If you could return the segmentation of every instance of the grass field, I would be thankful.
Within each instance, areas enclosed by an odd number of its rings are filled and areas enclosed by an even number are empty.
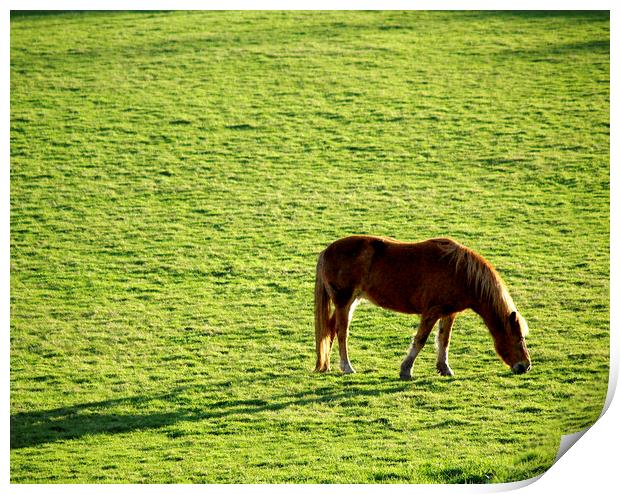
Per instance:
[[[544,473],[554,459],[561,435],[589,426],[601,411],[607,388],[609,344],[609,15],[605,12],[196,12],[13,14],[11,21],[11,481],[18,483],[92,482],[257,483],[506,482]],[[412,382],[398,381],[398,370],[419,318],[361,305],[353,318],[349,350],[356,375],[314,375],[313,292],[316,256],[331,241],[354,232],[385,235],[408,241],[449,235],[483,254],[501,273],[530,328],[531,372],[517,377],[495,356],[487,329],[474,313],[464,313],[456,322],[451,349],[452,379],[437,376],[430,342],[418,358]]]

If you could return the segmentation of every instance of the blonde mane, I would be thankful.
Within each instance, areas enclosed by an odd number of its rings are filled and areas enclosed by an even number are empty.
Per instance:
[[[502,279],[492,265],[481,256],[468,248],[451,239],[436,239],[436,242],[449,262],[454,263],[456,271],[465,270],[467,282],[471,290],[481,299],[489,302],[498,315],[506,319],[512,311],[516,311],[515,305]]]

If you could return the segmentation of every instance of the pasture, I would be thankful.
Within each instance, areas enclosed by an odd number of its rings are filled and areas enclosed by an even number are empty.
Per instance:
[[[17,483],[270,483],[507,482],[544,473],[554,459],[561,435],[583,429],[598,417],[606,396],[609,347],[609,15],[605,12],[109,12],[17,13],[11,18],[11,481]],[[317,256],[332,240],[354,233],[383,235],[409,241],[448,235],[480,253],[497,268],[530,328],[531,372],[514,376],[494,353],[490,334],[479,317],[469,311],[456,320],[450,351],[453,378],[436,374],[432,339],[417,358],[411,382],[398,380],[399,368],[419,318],[359,305],[352,322],[348,351],[357,374],[341,375],[335,350],[330,374],[314,374],[313,288]]]

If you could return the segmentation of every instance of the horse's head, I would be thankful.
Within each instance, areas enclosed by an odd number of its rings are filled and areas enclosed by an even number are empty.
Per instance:
[[[521,374],[530,370],[531,366],[531,362],[524,338],[528,333],[528,325],[524,318],[517,312],[513,310],[510,314],[505,323],[505,330],[499,338],[495,338],[495,345],[497,352],[502,359],[511,369],[516,374]]]

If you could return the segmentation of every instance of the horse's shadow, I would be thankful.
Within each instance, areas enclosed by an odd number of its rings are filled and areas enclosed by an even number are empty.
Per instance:
[[[127,413],[111,412],[110,409],[126,405],[132,408],[145,405],[156,397],[136,396],[125,398],[80,404],[72,406],[40,411],[22,412],[10,415],[10,441],[11,449],[25,448],[58,441],[75,439],[83,436],[104,433],[122,433],[143,429],[164,427],[184,419],[185,415],[184,411],[179,411],[160,413]]]
[[[88,435],[124,433],[135,431],[163,428],[184,422],[193,422],[234,417],[243,420],[250,415],[268,411],[272,412],[294,407],[322,404],[333,406],[356,406],[362,398],[409,392],[416,389],[427,389],[431,386],[446,390],[454,379],[425,376],[415,377],[409,381],[401,381],[391,376],[373,376],[371,372],[354,378],[334,373],[313,377],[311,388],[295,393],[275,394],[266,398],[242,399],[223,399],[206,402],[203,408],[185,396],[207,396],[211,393],[223,391],[231,387],[231,380],[207,385],[190,385],[177,388],[167,393],[148,395],[137,395],[46,410],[14,413],[10,418],[10,441],[11,449],[25,448],[58,441],[75,439]],[[175,408],[171,411],[152,411],[154,403],[167,403]],[[251,376],[252,383],[263,380],[268,387],[274,378]],[[478,375],[474,377],[459,376],[458,381],[485,378]],[[135,410],[145,409],[144,413],[123,413],[124,409]],[[511,373],[494,373],[498,377],[513,378]],[[242,386],[248,382],[241,380],[235,384]]]
[[[402,392],[411,388],[411,380],[407,383],[392,380],[375,378],[369,382],[359,383],[343,382],[336,386],[333,380],[306,391],[272,396],[268,399],[223,399],[207,403],[204,409],[197,409],[196,405],[177,405],[187,400],[179,399],[183,394],[207,394],[219,386],[192,386],[180,387],[168,393],[149,396],[141,395],[81,404],[48,410],[15,413],[10,416],[10,439],[11,449],[25,448],[58,441],[75,439],[88,435],[124,433],[133,431],[162,428],[182,422],[191,422],[237,416],[241,417],[261,412],[282,410],[294,406],[303,406],[322,403],[336,405],[360,397]],[[117,410],[151,408],[153,402],[166,402],[175,404],[175,410],[167,412],[122,413]],[[230,382],[220,384],[221,388],[229,386]]]

